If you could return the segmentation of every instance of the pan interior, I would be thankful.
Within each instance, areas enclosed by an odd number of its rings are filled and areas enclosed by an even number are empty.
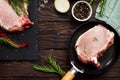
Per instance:
[[[119,55],[120,51],[118,48],[120,47],[119,37],[117,33],[110,25],[106,24],[103,22],[89,22],[85,23],[79,26],[73,34],[71,38],[69,46],[69,50],[70,52],[68,53],[70,60],[70,61],[74,61],[74,65],[79,69],[81,70],[82,68],[84,71],[84,73],[89,74],[100,74],[106,70],[111,66],[112,66],[114,62],[115,62]],[[79,61],[78,58],[77,54],[74,48],[74,46],[76,42],[76,41],[80,35],[84,33],[84,32],[98,24],[102,24],[103,25],[108,29],[114,32],[115,33],[115,37],[114,44],[107,49],[103,55],[104,56],[101,56],[98,60],[101,64],[99,68],[96,68],[91,65],[87,64],[87,65]]]

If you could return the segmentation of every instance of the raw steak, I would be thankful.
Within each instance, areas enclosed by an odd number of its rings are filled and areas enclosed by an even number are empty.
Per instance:
[[[13,9],[9,3],[8,0],[0,0],[0,26],[4,29],[10,32],[21,31],[22,31],[26,28],[29,28],[32,24],[33,26],[33,21],[32,23],[28,17],[28,13],[24,14],[20,16],[17,15],[17,14]],[[27,11],[27,5],[23,3],[23,5]]]
[[[84,63],[87,64],[89,63],[97,67],[101,66],[100,65],[99,61],[98,63],[98,58],[104,53],[106,49],[114,43],[114,33],[109,30],[102,25],[98,25],[90,29],[84,33],[78,38],[76,42],[75,47],[78,57],[79,60]]]

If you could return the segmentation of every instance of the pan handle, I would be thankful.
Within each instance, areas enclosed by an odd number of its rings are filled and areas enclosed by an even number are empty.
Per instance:
[[[61,80],[72,80],[75,76],[75,75],[78,71],[73,67],[70,69],[71,70],[67,72]]]

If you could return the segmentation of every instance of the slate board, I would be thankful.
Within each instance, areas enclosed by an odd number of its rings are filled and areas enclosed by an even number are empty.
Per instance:
[[[38,57],[38,26],[37,13],[37,9],[38,5],[37,4],[37,0],[31,0],[30,3],[29,8],[28,6],[28,10],[30,18],[31,21],[35,23],[33,24],[35,25],[31,26],[32,27],[23,31],[24,32],[9,33],[6,32],[10,38],[19,43],[28,42],[30,42],[30,45],[27,47],[20,49],[16,49],[9,46],[1,43],[0,46],[0,60],[7,60],[5,61],[10,60],[36,60]]]

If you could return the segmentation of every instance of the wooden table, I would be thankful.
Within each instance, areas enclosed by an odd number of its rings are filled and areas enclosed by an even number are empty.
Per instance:
[[[58,75],[53,73],[47,73],[35,71],[32,67],[33,64],[46,65],[48,65],[45,60],[49,54],[53,56],[62,69],[66,71],[66,72],[72,67],[67,56],[68,50],[67,46],[68,48],[69,41],[71,36],[75,30],[82,22],[79,22],[75,21],[71,15],[70,9],[67,13],[63,14],[60,13],[56,11],[53,4],[54,0],[49,0],[49,3],[45,4],[45,7],[41,8],[38,9],[38,28],[39,33],[38,37],[39,47],[39,59],[36,61],[24,61],[0,62],[0,79],[3,80],[60,80],[61,78],[62,77]],[[79,73],[76,76],[74,80],[120,80],[120,57],[115,64],[109,70],[102,74],[97,76],[93,76],[83,75]],[[99,0],[95,0],[95,2],[93,5],[93,11],[95,14],[95,10]],[[71,7],[72,5],[72,4],[77,0],[71,0]],[[95,20],[94,17],[94,13],[92,17],[90,20]],[[43,0],[39,0],[39,3],[43,3]]]

